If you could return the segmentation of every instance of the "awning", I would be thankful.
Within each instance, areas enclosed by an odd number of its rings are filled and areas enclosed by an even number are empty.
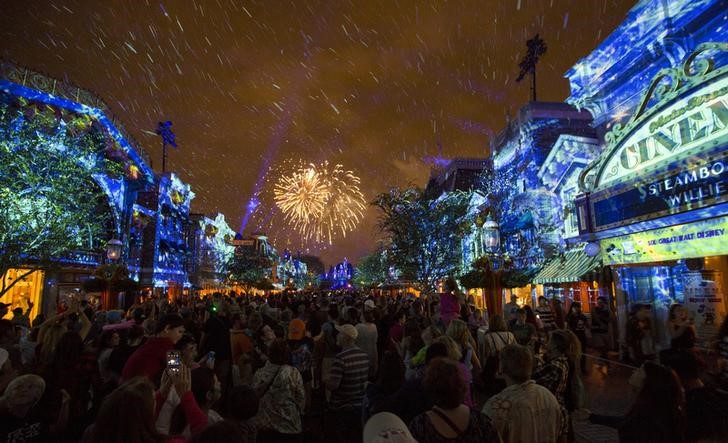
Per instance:
[[[562,283],[568,283],[581,281],[583,276],[602,265],[601,256],[589,257],[584,251],[584,245],[581,244],[568,251],[563,255],[554,259],[545,266],[534,278],[533,282],[537,284]]]

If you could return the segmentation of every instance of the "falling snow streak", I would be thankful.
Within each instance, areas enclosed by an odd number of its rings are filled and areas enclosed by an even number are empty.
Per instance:
[[[174,121],[185,150],[169,152],[169,167],[194,188],[194,211],[210,214],[220,211],[247,230],[264,228],[275,245],[302,244],[299,232],[284,221],[271,192],[280,173],[268,172],[284,164],[284,159],[305,159],[318,165],[323,159],[355,170],[368,196],[413,182],[425,185],[430,167],[422,158],[485,157],[491,135],[503,129],[508,111],[512,117],[528,99],[528,85],[515,83],[525,41],[538,32],[550,46],[539,69],[539,99],[562,102],[570,93],[564,73],[594,50],[624,19],[636,0],[459,0],[283,1],[190,0],[186,1],[153,0],[92,2],[88,0],[48,1],[2,0],[0,8],[0,56],[98,93],[131,134],[152,156],[157,171],[161,165],[161,147],[154,129],[162,118]],[[356,227],[325,250],[323,260],[337,263],[343,254],[358,258],[376,243],[376,210],[367,207]],[[667,4],[672,12],[680,4],[702,4],[704,0],[643,2],[651,10]],[[663,24],[649,20],[624,30],[626,35],[638,35],[643,28]],[[583,72],[598,80],[601,67],[585,60]],[[613,53],[600,54],[598,60],[611,60]]]

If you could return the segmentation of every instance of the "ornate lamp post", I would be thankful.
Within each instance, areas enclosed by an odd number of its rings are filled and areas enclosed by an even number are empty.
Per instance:
[[[489,259],[489,271],[491,279],[491,286],[489,292],[486,297],[486,304],[489,309],[489,315],[500,313],[501,309],[500,296],[500,275],[502,271],[500,252],[500,228],[498,223],[489,214],[483,226],[483,238],[484,248]]]

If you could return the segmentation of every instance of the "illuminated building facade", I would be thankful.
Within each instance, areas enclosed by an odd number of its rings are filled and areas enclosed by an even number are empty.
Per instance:
[[[236,234],[227,223],[223,214],[218,213],[213,219],[201,214],[190,214],[190,221],[186,235],[186,242],[188,246],[187,269],[189,280],[193,288],[203,295],[226,288],[225,283],[227,276],[228,264],[233,257],[235,248],[232,243]]]
[[[502,252],[510,265],[513,283],[512,293],[517,294],[522,303],[530,300],[534,293],[532,285],[526,284],[547,261],[563,251],[560,228],[563,224],[563,214],[553,208],[559,207],[559,196],[552,187],[544,186],[541,179],[541,170],[549,170],[559,156],[551,154],[553,146],[559,142],[570,146],[596,137],[589,112],[578,110],[568,104],[544,102],[530,102],[519,111],[517,117],[509,121],[505,129],[496,135],[491,142],[494,179],[486,190],[487,205],[500,225]],[[490,195],[503,196],[494,202]],[[517,285],[520,280],[524,286]]]
[[[322,280],[326,285],[330,285],[330,289],[347,289],[352,287],[351,282],[354,273],[354,269],[351,263],[345,258],[342,262],[330,267],[329,272],[323,275]]]
[[[42,311],[53,312],[59,303],[68,303],[70,297],[78,293],[83,283],[105,259],[105,245],[108,240],[114,238],[123,240],[121,255],[122,262],[138,254],[133,243],[129,242],[133,224],[134,207],[138,194],[152,185],[154,177],[147,155],[133,139],[129,137],[103,101],[92,93],[66,82],[57,80],[3,60],[0,64],[0,106],[21,108],[24,114],[46,119],[46,123],[70,131],[99,131],[103,136],[97,150],[115,165],[114,170],[104,174],[93,174],[91,178],[107,198],[107,207],[98,209],[107,212],[111,221],[106,237],[97,240],[94,247],[76,251],[52,259],[53,265],[36,271],[24,278],[2,297],[2,301],[16,307],[26,308],[28,300],[35,304],[31,318]],[[2,277],[6,283],[23,275],[19,269],[13,269]],[[33,268],[37,265],[30,256],[27,265]],[[79,162],[87,161],[79,157]]]
[[[538,286],[538,293],[559,299],[567,310],[573,301],[579,301],[587,313],[600,295],[609,295],[609,283],[600,276],[602,265],[599,257],[590,256],[585,253],[583,244],[579,239],[578,219],[574,199],[580,192],[578,181],[582,171],[598,156],[602,146],[597,138],[562,134],[557,139],[538,173],[543,190],[551,195],[552,210],[556,228],[547,234],[554,237],[551,241],[558,244],[557,254],[546,263],[532,281]]]
[[[279,286],[284,287],[302,289],[305,287],[308,281],[308,267],[306,263],[300,259],[300,254],[295,256],[291,254],[289,250],[285,249],[277,266],[277,273],[279,281]]]
[[[486,158],[463,158],[458,157],[451,159],[442,159],[433,166],[426,190],[426,194],[435,198],[446,192],[462,191],[466,191],[477,188],[480,177],[488,162]]]
[[[666,0],[659,2],[640,1],[630,12],[625,22],[594,51],[566,74],[570,81],[572,93],[567,102],[591,111],[604,147],[599,157],[585,169],[579,181],[581,193],[576,199],[580,235],[577,240],[586,242],[613,271],[621,343],[625,344],[628,313],[640,305],[650,305],[656,326],[656,340],[663,349],[669,345],[669,336],[664,325],[672,303],[684,303],[691,312],[699,337],[706,339],[713,335],[726,313],[725,289],[728,282],[728,184],[725,179],[728,162],[728,45],[725,40],[728,17],[724,1],[708,0],[689,2]]]
[[[156,176],[154,189],[140,194],[138,205],[154,212],[156,216],[143,232],[143,250],[141,262],[140,282],[142,286],[154,288],[158,292],[162,292],[171,297],[181,296],[184,288],[189,286],[187,267],[189,249],[185,237],[190,221],[189,214],[191,201],[195,195],[191,190],[189,185],[183,182],[173,173],[165,173]]]

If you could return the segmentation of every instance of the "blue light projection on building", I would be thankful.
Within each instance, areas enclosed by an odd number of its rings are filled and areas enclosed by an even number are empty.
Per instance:
[[[85,119],[85,124],[98,126],[106,137],[106,154],[109,159],[123,163],[126,168],[123,175],[116,177],[106,174],[94,174],[93,178],[106,195],[114,221],[115,237],[124,238],[128,235],[129,222],[137,192],[154,182],[154,175],[146,154],[125,132],[117,120],[111,116],[110,110],[100,98],[90,92],[63,81],[59,81],[3,60],[0,64],[0,93],[17,100],[27,100],[26,106],[32,107],[44,105],[63,113],[67,112],[79,119]],[[82,265],[94,265],[100,263],[98,258],[91,260],[80,256],[75,258],[58,258],[64,262]],[[130,251],[126,242],[122,256],[126,258],[135,252]],[[66,123],[61,119],[59,123],[62,127]],[[77,161],[83,162],[84,158]]]
[[[728,14],[725,0],[641,0],[629,12],[622,24],[588,55],[575,64],[564,76],[570,81],[571,94],[565,101],[581,109],[587,109],[594,118],[594,123],[601,135],[616,123],[622,122],[632,115],[647,85],[659,70],[677,65],[700,43],[714,41],[725,41],[728,30]],[[722,63],[728,55],[720,53],[716,62]]]

